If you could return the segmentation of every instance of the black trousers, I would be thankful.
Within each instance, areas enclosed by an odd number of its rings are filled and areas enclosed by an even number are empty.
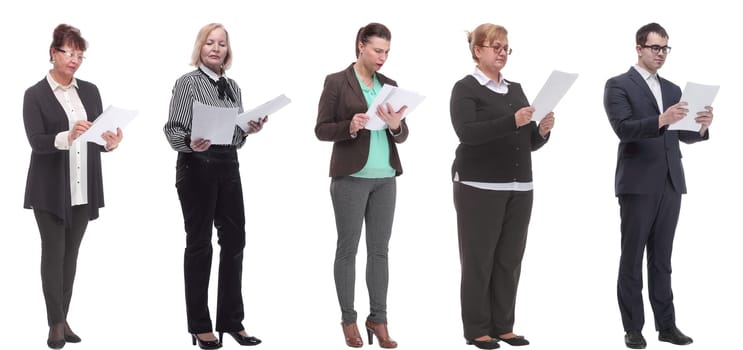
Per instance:
[[[470,186],[454,182],[454,202],[457,213],[457,222],[461,268],[461,311],[465,338],[470,340],[486,335],[494,337],[505,333],[512,332],[515,319],[515,303],[533,201],[533,191],[495,191],[478,189]]]
[[[643,329],[644,323],[644,310],[642,297],[643,279],[642,263],[645,249],[647,249],[648,290],[651,306],[654,314],[656,331],[666,329],[675,324],[675,314],[671,284],[671,257],[674,237],[681,207],[681,194],[674,190],[669,178],[667,179],[664,192],[655,194],[622,194],[618,196],[621,219],[621,253],[617,289],[618,299],[623,325],[626,331]]]
[[[241,290],[242,278],[243,249],[245,245],[245,225],[243,195],[237,153],[234,147],[211,146],[206,152],[179,153],[176,174],[176,185],[182,209],[186,234],[186,246],[184,256],[185,291],[188,325],[188,332],[193,333],[211,332],[213,328],[208,305],[208,290],[212,260],[212,225],[216,228],[220,250],[217,300],[216,331],[230,332],[243,330],[244,309]]]
[[[71,213],[71,222],[66,223],[56,216],[46,211],[34,209],[34,213],[41,237],[41,269],[42,287],[46,305],[48,324],[51,325],[66,321],[72,295],[75,277],[78,254],[82,239],[88,223],[88,216],[87,205],[72,206]]]

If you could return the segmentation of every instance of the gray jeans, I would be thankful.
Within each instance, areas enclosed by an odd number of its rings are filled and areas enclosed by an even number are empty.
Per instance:
[[[396,200],[396,181],[395,177],[372,179],[345,176],[332,178],[330,190],[335,216],[338,235],[334,267],[335,284],[344,323],[357,322],[357,313],[354,308],[355,260],[361,234],[362,224],[366,225],[366,241],[367,251],[366,280],[370,303],[370,313],[367,319],[373,322],[386,323],[386,302],[388,283],[388,245],[391,234]]]

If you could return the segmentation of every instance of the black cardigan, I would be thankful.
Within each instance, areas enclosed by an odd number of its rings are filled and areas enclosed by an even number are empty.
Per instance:
[[[481,85],[473,76],[469,75],[456,83],[453,87],[450,104],[451,122],[460,141],[452,167],[452,178],[456,172],[460,181],[471,181],[497,183],[520,182],[532,182],[531,152],[538,149],[548,141],[539,134],[537,123],[532,122],[517,129],[514,117],[517,110],[530,105],[519,83],[509,82],[508,94],[499,94]]]
[[[44,78],[33,86],[27,89],[24,96],[23,116],[26,134],[32,149],[27,179],[24,203],[24,208],[44,210],[56,216],[67,223],[70,217],[71,201],[69,158],[69,151],[57,149],[54,145],[55,136],[60,132],[69,130],[69,121],[63,108],[56,98],[46,78]],[[88,198],[89,219],[92,220],[98,217],[98,209],[104,206],[100,152],[104,150],[102,146],[88,142],[87,164]],[[92,121],[102,113],[102,103],[98,88],[92,83],[77,79],[78,93],[87,114],[87,120]]]

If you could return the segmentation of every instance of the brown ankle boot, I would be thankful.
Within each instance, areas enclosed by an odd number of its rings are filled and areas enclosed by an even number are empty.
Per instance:
[[[341,323],[345,339],[347,346],[351,347],[358,348],[363,346],[363,341],[361,337],[356,322],[352,323]]]
[[[377,337],[380,347],[385,348],[396,348],[398,344],[390,337],[388,331],[386,323],[377,323],[367,320],[365,324],[366,327],[370,345],[373,344],[373,334]]]

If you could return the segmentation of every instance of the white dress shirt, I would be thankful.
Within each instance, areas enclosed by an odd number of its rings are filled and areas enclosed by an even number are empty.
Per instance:
[[[88,200],[87,189],[87,143],[81,142],[73,142],[71,145],[68,141],[69,131],[64,131],[57,134],[55,138],[55,148],[62,150],[69,150],[70,187],[71,191],[71,206],[87,204]],[[47,74],[47,79],[55,96],[64,110],[69,121],[70,130],[77,120],[87,120],[87,114],[78,94],[78,90],[77,82],[74,78],[70,84],[66,86],[61,85],[54,80],[51,74]]]

